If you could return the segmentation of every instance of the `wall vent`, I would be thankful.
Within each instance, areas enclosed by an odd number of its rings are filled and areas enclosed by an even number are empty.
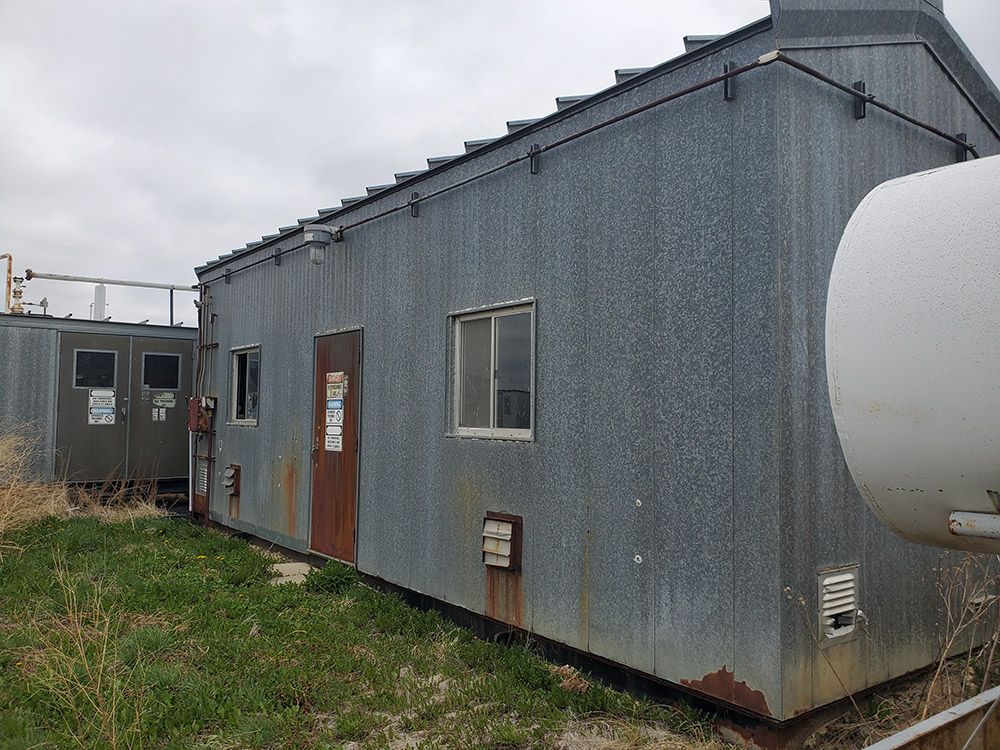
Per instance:
[[[518,516],[489,512],[484,520],[482,535],[482,561],[487,567],[498,568],[510,571],[515,571],[520,568],[521,554],[522,518]]]
[[[842,638],[855,633],[859,614],[858,603],[858,565],[823,571],[819,573],[819,611],[820,633],[822,641]]]
[[[209,472],[208,462],[204,460],[199,459],[196,474],[195,493],[201,495],[208,495]]]

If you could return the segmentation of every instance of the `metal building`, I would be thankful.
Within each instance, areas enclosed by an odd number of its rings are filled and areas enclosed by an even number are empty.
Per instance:
[[[428,170],[406,174],[199,267],[202,312],[195,508],[218,522],[286,545],[354,562],[360,571],[774,720],[786,720],[854,692],[930,663],[937,647],[936,594],[929,575],[938,553],[891,536],[866,509],[845,465],[828,404],[824,357],[824,304],[830,268],[843,227],[867,191],[888,178],[1000,151],[1000,96],[943,16],[940,0],[772,0],[769,17],[720,37],[688,37],[686,54],[648,70],[618,70],[616,85],[591,96],[558,98],[556,112],[536,121],[511,121],[504,137],[466,143],[466,154],[428,159]]]
[[[40,450],[34,470],[42,480],[63,479],[80,483],[122,479],[185,480],[189,472],[189,449],[186,396],[191,393],[196,330],[191,328],[59,318],[39,315],[0,314],[0,423],[31,426],[40,439]]]

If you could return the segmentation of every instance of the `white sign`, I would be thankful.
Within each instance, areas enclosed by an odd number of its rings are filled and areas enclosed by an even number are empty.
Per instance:
[[[325,435],[325,451],[331,451],[342,452],[342,436],[338,435]]]
[[[170,408],[174,408],[176,401],[176,394],[171,392],[159,392],[152,395],[153,404],[157,407]]]
[[[88,425],[114,425],[116,421],[116,398],[114,389],[93,389],[89,391],[88,408]]]
[[[165,422],[167,419],[167,413],[166,408],[162,408],[154,407],[152,410],[152,418],[154,422]]]
[[[326,425],[337,425],[343,423],[343,409],[326,409]]]

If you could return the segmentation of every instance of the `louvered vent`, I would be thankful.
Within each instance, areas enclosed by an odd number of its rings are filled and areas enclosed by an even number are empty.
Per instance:
[[[482,535],[482,559],[485,566],[492,568],[497,568],[516,573],[520,568],[521,562],[521,542],[523,526],[523,519],[519,516],[489,512],[484,520]]]
[[[819,615],[821,632],[824,639],[838,638],[849,635],[855,631],[858,614],[858,566],[851,566],[821,573],[819,579],[820,611]]]
[[[195,490],[196,494],[206,496],[208,493],[208,479],[209,475],[208,462],[199,459],[196,474],[196,483]]]

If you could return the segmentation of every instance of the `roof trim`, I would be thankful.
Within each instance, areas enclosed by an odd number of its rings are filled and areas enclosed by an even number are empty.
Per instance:
[[[468,153],[458,155],[453,159],[353,203],[328,214],[321,213],[316,223],[323,223],[345,215],[349,212],[372,204],[390,195],[404,191],[425,180],[443,173],[449,169],[481,157],[520,139],[533,132],[538,131],[663,75],[670,73],[720,50],[772,29],[772,20],[770,15],[737,29],[691,51],[683,53],[626,80],[613,85],[563,109],[536,120],[533,124],[498,137]],[[300,231],[302,227],[290,227],[291,231],[279,230],[281,235],[255,246],[238,251],[222,260],[217,259],[195,267],[194,272],[200,277],[206,272],[233,261],[242,259],[280,242]]]

